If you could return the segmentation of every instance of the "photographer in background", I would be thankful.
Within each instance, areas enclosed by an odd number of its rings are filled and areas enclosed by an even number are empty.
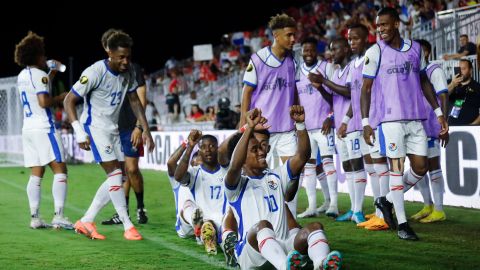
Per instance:
[[[460,72],[456,71],[454,76],[448,87],[449,100],[452,105],[452,108],[449,115],[449,125],[480,125],[480,84],[472,78],[473,65],[468,59],[461,59],[459,63],[460,67]]]
[[[240,116],[239,114],[235,112],[230,109],[230,101],[227,97],[219,99],[218,104],[218,111],[216,115],[216,119],[215,126],[216,129],[236,129],[239,122]]]

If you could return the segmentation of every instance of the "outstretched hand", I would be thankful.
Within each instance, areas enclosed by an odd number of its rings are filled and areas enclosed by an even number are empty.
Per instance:
[[[261,123],[261,121],[266,123],[266,119],[261,115],[261,110],[257,108],[254,108],[246,113],[246,120],[247,124],[250,128],[254,128],[258,125],[257,124]],[[263,117],[263,121],[262,119]]]
[[[304,122],[305,120],[305,116],[304,107],[300,105],[294,105],[290,107],[290,116],[295,122],[300,123]]]
[[[202,133],[201,131],[196,129],[192,129],[188,137],[188,144],[192,147],[194,147],[199,142],[201,137],[202,137]]]

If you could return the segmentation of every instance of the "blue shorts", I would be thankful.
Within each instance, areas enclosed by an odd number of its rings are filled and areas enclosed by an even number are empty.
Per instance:
[[[133,130],[129,130],[131,131],[120,131],[120,135],[122,150],[125,156],[128,157],[137,158],[143,156],[143,146],[136,149],[133,146],[131,142],[131,135]]]

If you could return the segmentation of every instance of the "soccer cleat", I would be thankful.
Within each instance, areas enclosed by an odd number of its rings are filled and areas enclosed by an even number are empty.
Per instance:
[[[418,212],[410,217],[413,220],[418,221],[428,216],[432,213],[433,209],[433,206],[431,205],[424,205],[424,207]]]
[[[144,208],[139,208],[141,209],[137,209],[137,220],[139,224],[146,224],[148,222],[148,218],[146,214],[147,210]]]
[[[338,207],[335,205],[330,205],[325,214],[330,217],[336,218],[337,217],[339,213],[338,211]]]
[[[32,218],[30,224],[30,228],[34,229],[47,228],[51,227],[52,226],[48,224],[43,220],[39,218]]]
[[[232,267],[236,267],[238,266],[237,261],[235,254],[235,246],[238,242],[237,235],[236,233],[229,233],[224,242],[224,253],[227,266]]]
[[[196,208],[192,214],[192,218],[191,219],[193,223],[192,226],[194,229],[194,234],[196,237],[200,237],[201,233],[201,228],[203,224],[203,213],[201,209],[200,208]]]
[[[101,224],[104,225],[115,225],[122,224],[122,221],[120,219],[118,214],[116,212],[110,219],[102,221]]]
[[[333,250],[335,251],[331,251],[323,261],[322,264],[322,269],[325,270],[337,270],[341,269],[343,259],[341,254],[339,251]]]
[[[374,216],[376,217],[374,217],[363,222],[359,223],[356,224],[357,227],[364,227],[368,226],[373,223],[375,222],[375,220],[379,217]]]
[[[413,230],[409,225],[408,222],[406,222],[398,225],[398,230],[397,234],[400,239],[405,240],[411,240],[416,241],[420,239],[418,237]]]
[[[371,219],[372,220],[373,220],[369,225],[365,226],[365,229],[372,231],[388,230],[389,228],[389,227],[385,221],[381,218],[376,217]]]
[[[350,210],[344,214],[340,216],[335,219],[337,221],[350,221],[352,218],[353,212],[354,211]]]
[[[139,232],[138,232],[136,228],[132,226],[131,228],[124,232],[124,238],[128,240],[143,240],[143,238]]]
[[[393,207],[393,204],[386,199],[386,197],[378,197],[375,201],[374,205],[379,209],[381,210],[385,221],[389,227],[392,230],[396,228],[396,226],[393,215],[392,211]]]
[[[214,227],[211,222],[206,222],[202,225],[201,230],[201,238],[205,246],[205,249],[208,255],[215,255],[217,254],[216,239],[216,232]]]
[[[52,227],[56,229],[60,229],[62,228],[68,230],[72,230],[74,229],[73,225],[69,220],[67,217],[59,216],[55,215],[53,219],[52,220]]]
[[[419,222],[424,223],[431,223],[435,222],[442,221],[446,220],[446,215],[444,211],[440,211],[434,210],[428,216],[420,220],[419,221]]]
[[[93,239],[104,240],[105,238],[106,237],[102,235],[97,232],[95,223],[91,222],[83,222],[79,220],[75,223],[74,228],[76,233],[78,233],[83,234],[89,238]]]
[[[317,211],[313,210],[307,208],[303,213],[297,215],[297,218],[307,218],[314,217],[316,216],[316,212]]]
[[[364,213],[360,211],[355,213],[354,213],[351,218],[351,220],[357,224],[362,223],[366,221],[364,215],[362,214]]]
[[[325,201],[321,206],[316,209],[317,214],[319,213],[323,213],[327,211],[328,210],[330,205],[330,201]]]
[[[369,214],[365,215],[365,219],[369,220],[370,219],[376,216],[376,214],[374,213]]]
[[[306,256],[304,256],[297,251],[295,250],[293,250],[289,252],[287,256],[286,268],[287,270],[300,269],[306,265]]]

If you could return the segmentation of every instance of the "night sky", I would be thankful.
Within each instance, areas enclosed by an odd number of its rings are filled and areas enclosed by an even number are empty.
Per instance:
[[[45,37],[47,56],[68,64],[69,56],[74,58],[73,68],[75,80],[82,70],[94,62],[105,57],[99,38],[105,30],[112,27],[122,29],[131,35],[134,41],[133,60],[141,64],[148,73],[160,69],[171,55],[179,59],[193,55],[192,46],[196,44],[219,43],[222,34],[239,30],[252,30],[266,24],[271,16],[290,6],[303,6],[309,0],[263,0],[225,1],[158,1],[155,5],[161,8],[154,7],[152,0],[149,4],[139,1],[134,1],[129,5],[119,5],[114,1],[97,0],[96,4],[87,2],[65,1],[56,4],[50,1],[34,4],[19,1],[13,9],[3,9],[0,18],[1,39],[0,46],[0,78],[17,75],[21,69],[13,61],[14,47],[26,34],[29,29]],[[66,74],[61,75],[68,81]]]

